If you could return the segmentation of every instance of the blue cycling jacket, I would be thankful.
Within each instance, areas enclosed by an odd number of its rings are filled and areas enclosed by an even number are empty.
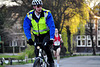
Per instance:
[[[49,11],[48,13],[48,17],[47,15],[46,23],[48,26],[50,30],[50,39],[54,39],[55,30],[55,26],[53,18],[51,13]],[[30,31],[32,26],[31,21],[27,16],[27,14],[24,19],[23,27],[24,31],[25,34],[28,40],[31,39],[31,32]],[[34,11],[28,13],[31,14],[32,12],[32,15]],[[39,20],[34,20],[38,23]],[[44,10],[44,12],[45,12],[45,11]]]

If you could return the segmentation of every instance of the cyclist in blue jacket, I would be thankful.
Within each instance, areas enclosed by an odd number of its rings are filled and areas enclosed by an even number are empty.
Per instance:
[[[37,42],[41,42],[44,43],[39,46],[46,52],[48,59],[49,64],[50,62],[50,67],[54,67],[54,61],[52,55],[52,54],[49,47],[51,47],[49,46],[53,44],[53,43],[55,31],[55,26],[54,21],[52,15],[50,11],[42,8],[43,2],[42,4],[42,0],[33,0],[32,3],[34,9],[28,12],[25,18],[24,19],[23,27],[24,31],[24,32],[26,36],[29,41],[30,46],[31,45],[35,45],[34,44],[35,41],[37,44]],[[34,42],[33,42],[32,38],[31,37],[31,30],[32,28],[32,33],[33,33],[35,38]],[[35,46],[35,52],[36,56],[38,56],[38,52],[39,52]]]

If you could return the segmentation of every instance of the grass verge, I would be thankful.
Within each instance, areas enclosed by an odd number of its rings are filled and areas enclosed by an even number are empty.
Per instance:
[[[5,58],[16,58],[20,56],[15,55],[4,55],[0,54],[0,58],[4,57]]]

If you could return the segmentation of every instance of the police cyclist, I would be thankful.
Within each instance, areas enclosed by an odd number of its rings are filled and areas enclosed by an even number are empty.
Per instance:
[[[24,20],[23,26],[24,32],[29,42],[29,45],[33,45],[34,43],[35,42],[38,43],[36,42],[41,42],[44,44],[39,45],[45,52],[47,54],[49,65],[50,63],[50,67],[54,67],[54,61],[52,55],[52,54],[49,47],[50,47],[51,44],[53,44],[54,37],[55,31],[55,26],[54,21],[52,15],[50,11],[42,8],[43,4],[42,0],[33,0],[32,3],[32,5],[34,9],[29,11],[25,17]],[[31,29],[32,27],[32,32],[35,38],[34,42],[33,43],[33,41],[31,37]],[[36,57],[38,57],[38,53],[39,51],[35,46],[35,51]]]

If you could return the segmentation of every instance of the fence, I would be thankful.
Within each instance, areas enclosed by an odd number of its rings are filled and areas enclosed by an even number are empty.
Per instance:
[[[0,65],[9,64],[10,65],[14,65],[12,64],[17,62],[18,63],[23,62],[28,63],[29,59],[30,60],[32,64],[33,62],[35,59],[36,58],[30,58],[22,59],[18,60],[20,59],[8,58],[0,58]]]

